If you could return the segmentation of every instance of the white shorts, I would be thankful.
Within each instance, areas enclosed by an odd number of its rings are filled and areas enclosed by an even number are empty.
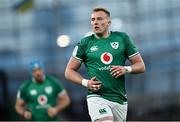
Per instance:
[[[112,102],[101,97],[97,95],[96,96],[92,95],[89,95],[87,99],[88,108],[89,114],[91,118],[91,119],[93,122],[97,120],[98,119],[108,116],[112,116],[113,117],[113,121],[126,121],[127,111],[127,106],[128,106],[127,104],[123,105],[120,104],[115,102]]]

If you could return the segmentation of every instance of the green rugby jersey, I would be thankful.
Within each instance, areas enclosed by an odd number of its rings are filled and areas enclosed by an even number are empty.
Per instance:
[[[126,77],[122,76],[118,78],[114,78],[110,73],[110,69],[111,65],[117,65],[124,66],[125,64],[126,59],[127,59],[136,55],[139,53],[135,45],[131,39],[130,39],[126,33],[120,32],[110,32],[110,33],[109,37],[100,39],[97,39],[94,34],[90,36],[83,38],[77,45],[74,49],[73,53],[73,57],[84,62],[85,66],[86,66],[89,78],[90,79],[95,76],[96,76],[97,80],[101,81],[102,83],[102,87],[98,92],[94,92],[90,90],[88,90],[88,95],[96,94],[101,96],[102,97],[111,101],[120,103],[121,104],[126,104],[127,102],[125,86],[125,78]]]
[[[26,102],[27,106],[27,107],[32,113],[32,120],[47,121],[52,121],[57,119],[57,117],[52,118],[48,116],[47,109],[50,105],[52,107],[56,106],[57,98],[59,94],[63,92],[64,89],[63,88],[58,82],[59,82],[57,79],[51,76],[46,76],[44,81],[42,83],[38,83],[32,79],[30,80],[28,80],[23,83],[18,91],[18,93],[17,97],[24,100]]]

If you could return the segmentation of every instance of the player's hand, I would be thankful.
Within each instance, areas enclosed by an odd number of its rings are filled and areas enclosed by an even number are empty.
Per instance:
[[[92,79],[88,81],[88,88],[93,91],[97,91],[100,90],[102,84],[100,80],[99,82],[96,78],[96,76],[95,76],[91,78]]]
[[[31,112],[26,110],[23,115],[23,116],[26,120],[30,120],[32,117],[32,113]]]
[[[125,70],[124,66],[111,66],[111,67],[110,71],[112,76],[116,78],[117,78],[125,74],[126,74],[126,68]]]
[[[56,116],[58,112],[56,108],[52,107],[49,107],[48,110],[48,114],[51,118],[52,117]]]

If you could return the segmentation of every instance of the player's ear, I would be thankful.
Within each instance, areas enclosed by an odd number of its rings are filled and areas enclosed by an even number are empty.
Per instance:
[[[111,20],[109,20],[108,22],[109,26],[111,24]]]

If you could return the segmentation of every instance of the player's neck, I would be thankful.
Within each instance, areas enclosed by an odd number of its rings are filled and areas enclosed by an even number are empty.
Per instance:
[[[40,83],[45,82],[43,81],[47,78],[45,77],[47,76],[43,75],[42,79],[37,79],[33,77],[32,76],[32,81],[36,83]]]
[[[110,32],[108,31],[104,33],[95,34],[96,38],[100,39],[103,38],[108,38],[110,36]]]

